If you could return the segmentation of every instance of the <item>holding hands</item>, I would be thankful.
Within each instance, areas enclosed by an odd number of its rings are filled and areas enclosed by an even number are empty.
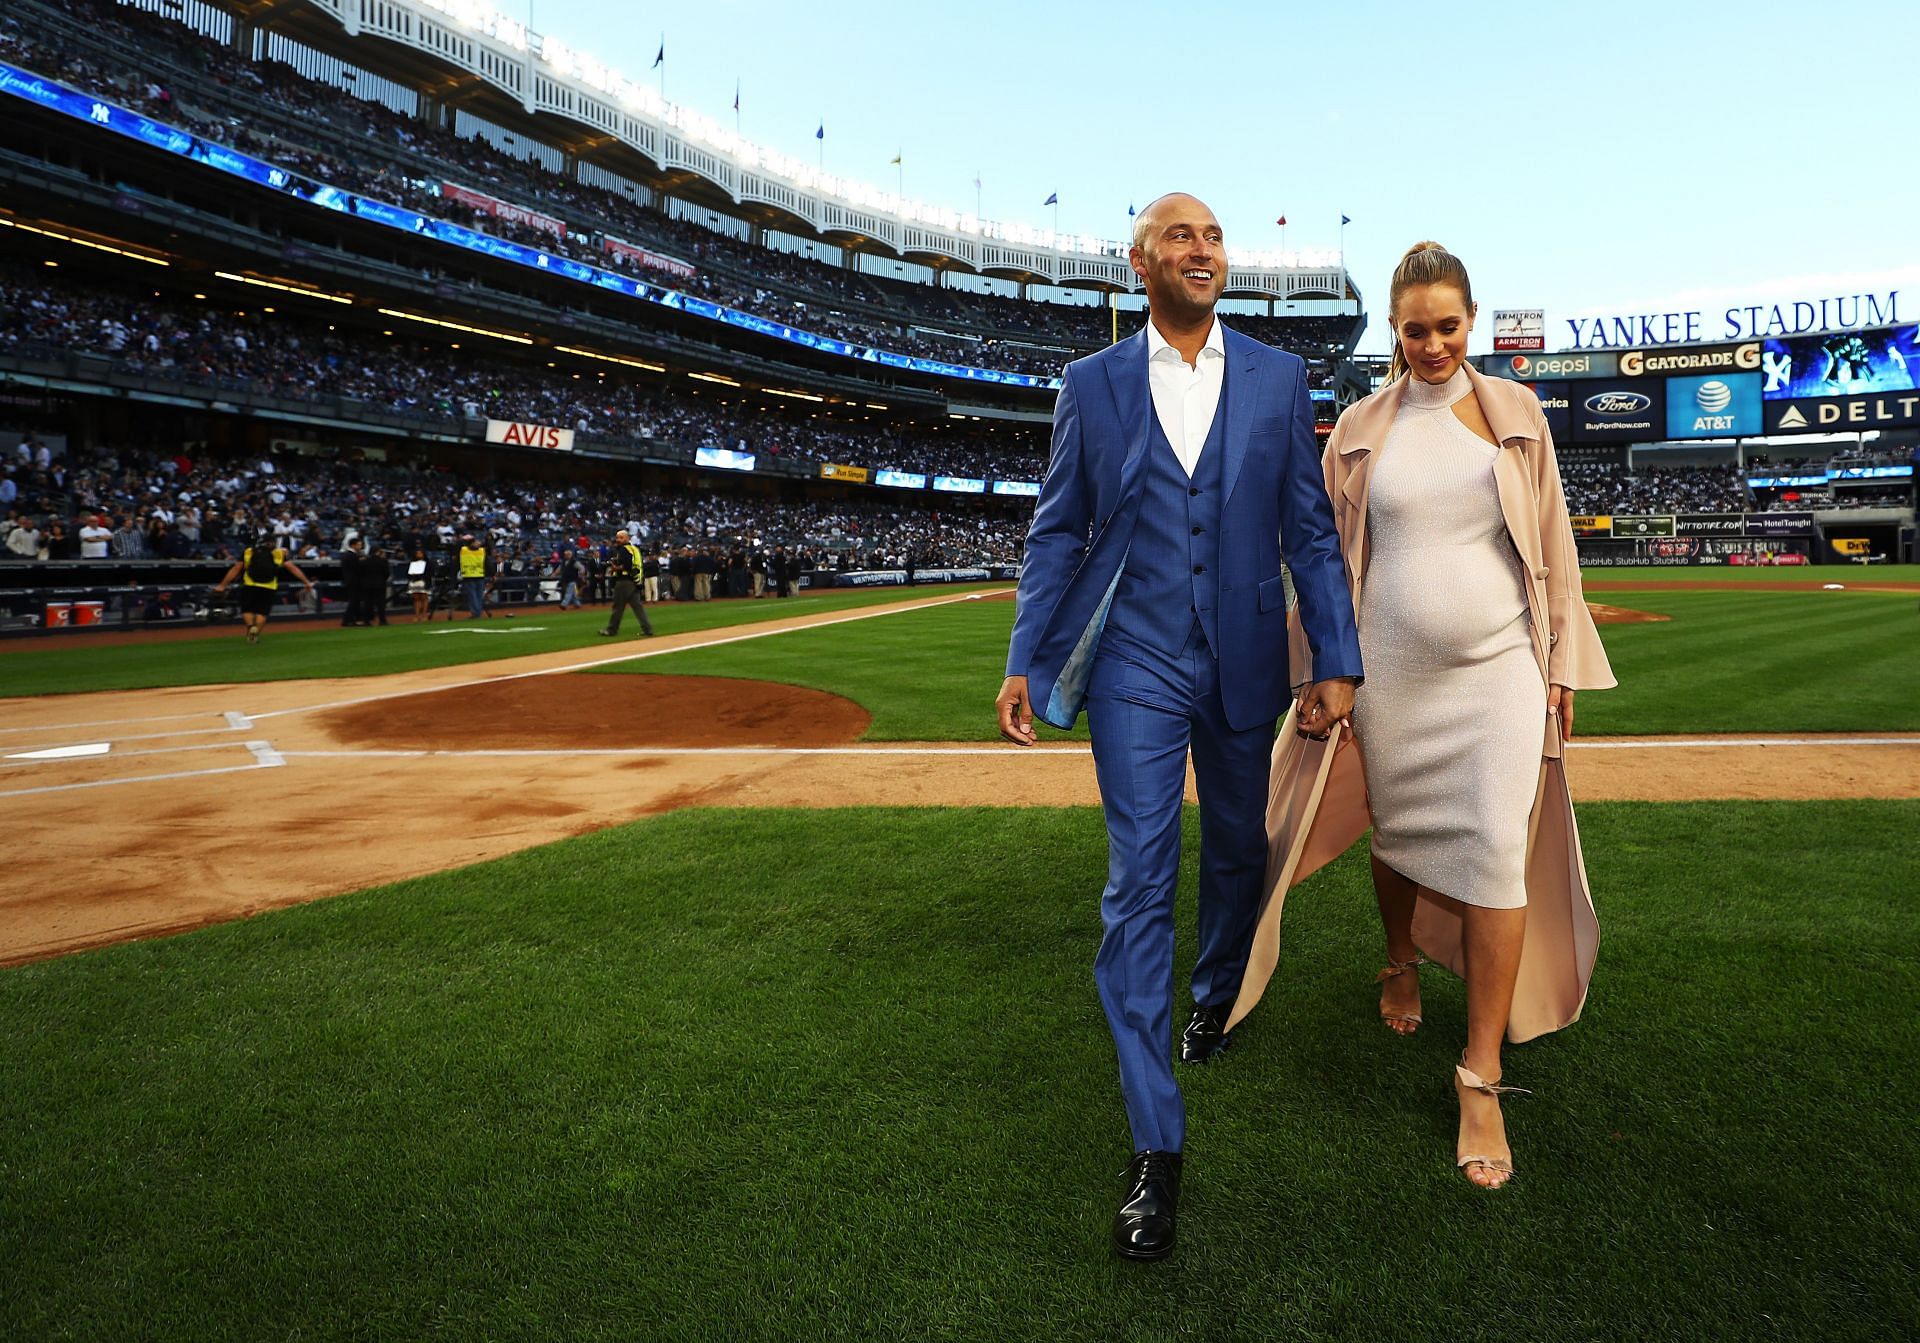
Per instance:
[[[1328,738],[1335,723],[1351,727],[1349,719],[1355,696],[1355,684],[1351,678],[1333,678],[1312,683],[1300,698],[1295,728],[1299,735],[1321,741]]]

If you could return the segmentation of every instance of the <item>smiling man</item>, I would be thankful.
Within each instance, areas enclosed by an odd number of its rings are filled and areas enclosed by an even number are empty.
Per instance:
[[[1018,745],[1034,744],[1033,718],[1067,729],[1086,708],[1110,843],[1095,980],[1114,1037],[1134,1152],[1112,1234],[1120,1255],[1157,1260],[1173,1251],[1186,1121],[1170,1057],[1175,908],[1186,764],[1191,753],[1201,803],[1199,943],[1181,1060],[1203,1064],[1230,1043],[1223,1029],[1246,966],[1266,861],[1265,806],[1275,724],[1290,696],[1283,555],[1290,568],[1318,679],[1301,698],[1300,730],[1322,737],[1350,708],[1362,665],[1349,592],[1321,472],[1303,361],[1222,327],[1213,311],[1228,282],[1224,233],[1210,210],[1190,194],[1167,194],[1138,214],[1130,259],[1149,296],[1149,322],[1134,336],[1068,366],[1055,413],[1050,463],[1026,543],[1006,675],[997,703],[1001,734]]]

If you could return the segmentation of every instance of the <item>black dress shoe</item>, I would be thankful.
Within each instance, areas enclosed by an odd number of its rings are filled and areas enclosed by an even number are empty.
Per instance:
[[[1167,1257],[1174,1249],[1177,1205],[1183,1158],[1179,1152],[1143,1150],[1134,1155],[1126,1171],[1127,1189],[1114,1221],[1113,1236],[1119,1255],[1133,1260],[1158,1260]]]
[[[1232,1035],[1224,1029],[1232,1006],[1229,1001],[1211,1007],[1196,1005],[1182,1036],[1180,1055],[1182,1063],[1205,1063],[1231,1046]]]

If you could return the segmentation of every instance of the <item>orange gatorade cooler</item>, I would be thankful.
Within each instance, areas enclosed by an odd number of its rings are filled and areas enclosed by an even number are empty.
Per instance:
[[[72,604],[72,624],[76,626],[90,626],[103,623],[104,601],[77,601]]]
[[[45,619],[44,623],[46,628],[64,627],[71,624],[72,604],[67,602],[48,602],[45,608]]]

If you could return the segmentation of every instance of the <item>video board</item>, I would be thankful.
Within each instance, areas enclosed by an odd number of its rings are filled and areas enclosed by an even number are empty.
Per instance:
[[[1766,339],[1761,357],[1766,401],[1812,398],[1841,397],[1920,390],[1920,326],[1909,325]]]

